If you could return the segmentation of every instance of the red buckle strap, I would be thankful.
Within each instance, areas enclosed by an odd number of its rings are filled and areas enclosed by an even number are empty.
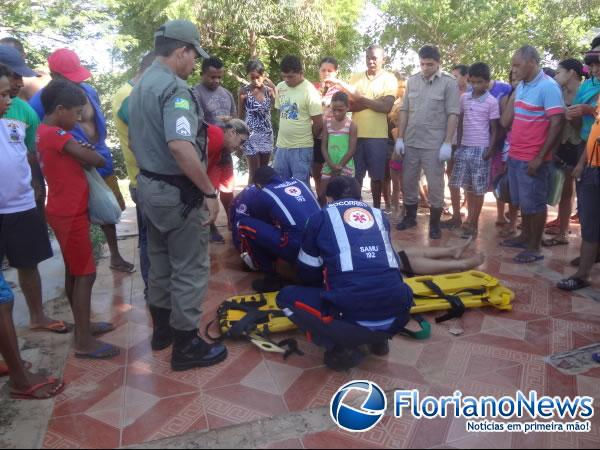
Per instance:
[[[320,311],[297,300],[293,303],[295,308],[301,310],[310,314],[316,317],[321,320],[325,324],[330,324],[335,319],[331,316],[323,316]]]

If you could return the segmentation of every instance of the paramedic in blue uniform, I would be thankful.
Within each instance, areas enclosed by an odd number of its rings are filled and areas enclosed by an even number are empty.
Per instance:
[[[393,335],[407,324],[412,303],[412,290],[403,281],[399,268],[399,260],[390,240],[390,225],[380,209],[372,208],[360,200],[360,187],[353,177],[336,177],[329,183],[326,196],[332,203],[326,208],[312,216],[307,223],[303,241],[298,258],[298,277],[305,286],[289,286],[282,289],[277,298],[278,305],[293,322],[299,309],[322,318],[330,318],[329,324],[324,326],[335,327],[336,319],[365,327],[369,330],[387,332]],[[359,363],[361,355],[357,349],[343,349],[344,335],[334,340],[319,333],[319,329],[303,330],[309,332],[314,343],[326,348],[325,363],[331,367],[330,363],[338,358],[348,358],[353,361],[346,369]],[[386,339],[370,346],[371,353],[382,356],[390,352]]]
[[[302,181],[291,178],[286,180],[280,178],[271,167],[262,167],[255,172],[254,183],[259,192],[245,205],[252,215],[242,217],[233,225],[238,234],[242,252],[248,253],[255,267],[266,274],[264,279],[255,281],[252,286],[258,292],[270,292],[279,290],[282,286],[281,279],[277,276],[276,261],[281,259],[291,264],[296,262],[306,222],[310,216],[319,211],[320,207],[312,191]]]

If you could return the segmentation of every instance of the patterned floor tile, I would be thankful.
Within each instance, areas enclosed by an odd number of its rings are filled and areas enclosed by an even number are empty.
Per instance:
[[[159,400],[155,405],[142,411],[139,405],[125,407],[125,426],[123,430],[122,445],[132,445],[180,435],[186,433],[208,429],[205,410],[205,401],[201,393],[192,393]]]
[[[304,356],[293,355],[284,360],[280,354],[264,353],[246,341],[227,341],[228,359],[215,367],[173,373],[170,367],[171,349],[153,353],[150,347],[151,325],[140,276],[112,272],[102,260],[93,294],[93,312],[96,320],[112,320],[117,328],[102,339],[123,349],[121,356],[111,361],[77,360],[70,354],[63,374],[68,387],[56,400],[44,442],[46,448],[114,447],[138,444],[195,431],[214,429],[329,405],[332,395],[345,383],[354,379],[371,379],[387,390],[398,388],[419,389],[422,395],[450,395],[456,390],[472,395],[513,395],[516,389],[554,395],[590,395],[600,402],[600,368],[575,377],[565,375],[544,363],[544,356],[600,341],[600,304],[588,297],[559,291],[539,271],[550,271],[561,276],[572,273],[567,261],[576,256],[580,229],[573,227],[572,245],[567,248],[544,249],[546,259],[533,270],[513,263],[514,250],[499,247],[494,225],[494,205],[490,203],[485,209],[481,233],[468,252],[484,251],[488,256],[481,269],[498,278],[516,294],[512,312],[498,311],[490,307],[467,311],[461,319],[436,325],[437,312],[425,315],[433,326],[431,338],[424,342],[398,336],[391,341],[388,357],[367,356],[359,367],[345,373],[332,372],[323,365],[323,351],[308,342],[298,331],[280,335],[278,339],[295,338]],[[266,448],[597,448],[600,444],[600,416],[593,419],[595,428],[588,434],[549,434],[467,433],[463,419],[443,419],[385,418],[369,433],[357,435],[333,429],[283,441],[264,442]],[[238,254],[229,244],[230,235],[224,231],[228,245],[211,245],[211,277],[202,307],[201,332],[215,317],[218,305],[228,297],[251,292],[251,283],[261,275],[243,271]],[[397,247],[453,245],[464,242],[455,234],[446,232],[438,243],[427,240],[427,217],[419,214],[419,227],[405,232],[392,231],[392,239]],[[122,253],[131,259],[136,255],[135,240],[121,241]],[[594,269],[592,281],[600,284],[600,266]],[[452,335],[448,330],[459,327],[464,330],[459,336]],[[217,334],[214,324],[209,333]]]

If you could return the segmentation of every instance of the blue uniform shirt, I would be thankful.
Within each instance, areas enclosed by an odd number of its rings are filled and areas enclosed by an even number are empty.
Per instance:
[[[79,123],[70,132],[76,140],[88,143],[93,146],[95,150],[105,159],[105,166],[97,169],[99,173],[103,178],[113,174],[113,162],[111,153],[106,144],[107,130],[105,118],[101,109],[101,104],[97,92],[89,85],[85,83],[77,85],[83,89],[95,113],[96,129],[98,136],[98,142],[94,143],[90,142],[84,132]],[[35,110],[41,120],[43,120],[45,113],[41,100],[42,89],[35,94],[29,101],[30,106]]]
[[[260,190],[260,194],[256,197],[253,208],[253,217],[274,225],[279,227],[282,231],[291,234],[300,234],[304,231],[308,218],[321,209],[312,191],[301,181],[292,178],[285,181],[277,178]]]
[[[412,306],[412,290],[403,282],[399,267],[399,259],[393,248],[390,237],[390,225],[379,209],[370,208],[366,203],[352,199],[341,199],[309,218],[298,260],[298,274],[301,280],[309,284],[325,283],[326,289],[322,296],[347,317],[356,320],[380,320],[403,314]]]

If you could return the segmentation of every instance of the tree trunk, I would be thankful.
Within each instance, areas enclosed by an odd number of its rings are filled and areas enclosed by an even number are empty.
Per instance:
[[[257,34],[255,30],[251,29],[249,32],[249,46],[251,60],[257,58],[257,43],[258,39]]]

